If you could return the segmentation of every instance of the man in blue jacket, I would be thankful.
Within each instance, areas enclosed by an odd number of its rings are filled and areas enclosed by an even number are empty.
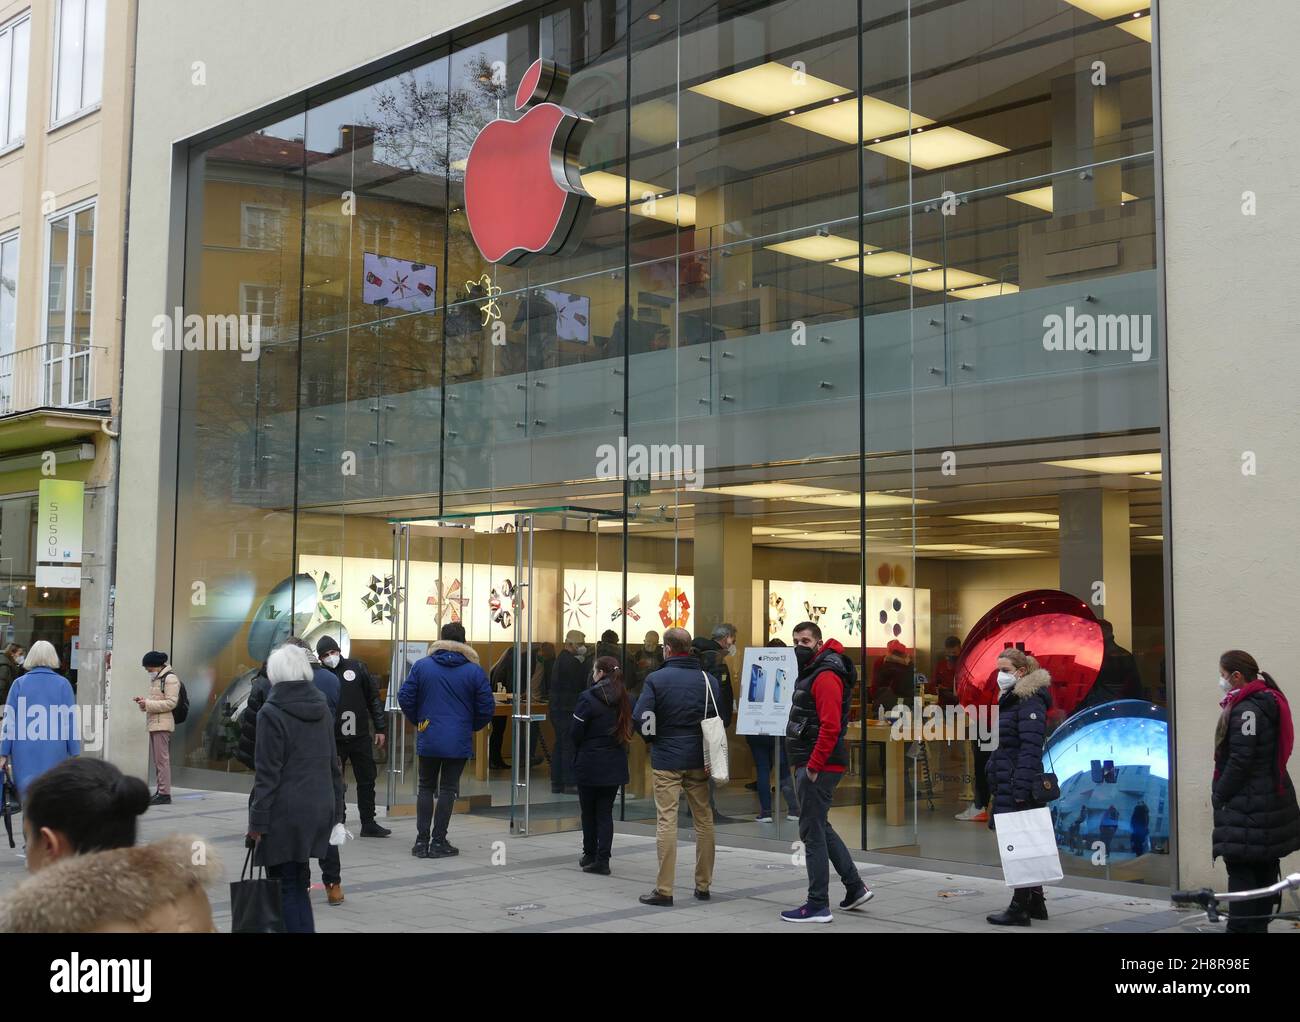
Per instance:
[[[685,791],[696,835],[695,898],[708,901],[714,862],[714,822],[704,761],[702,719],[717,714],[726,726],[730,721],[731,705],[715,676],[706,673],[692,650],[691,636],[685,629],[672,628],[664,633],[665,665],[647,676],[633,712],[633,725],[650,745],[657,819],[658,876],[655,890],[639,897],[645,905],[672,906],[677,846],[678,797]],[[706,685],[711,696],[706,706]]]
[[[411,853],[419,858],[437,858],[458,855],[458,850],[447,842],[447,831],[462,772],[472,750],[472,734],[490,725],[495,705],[488,678],[474,649],[465,643],[464,625],[455,622],[442,626],[440,640],[432,644],[429,655],[417,661],[398,693],[398,701],[405,716],[416,727],[419,776],[417,803],[417,839]],[[437,793],[437,807],[434,813],[435,789]]]

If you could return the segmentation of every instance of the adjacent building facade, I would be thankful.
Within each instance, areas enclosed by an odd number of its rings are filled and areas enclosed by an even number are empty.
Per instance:
[[[39,638],[54,643],[84,705],[104,707],[111,645],[113,535],[126,222],[135,25],[133,0],[25,0],[0,5],[0,594],[3,639],[26,647]]]
[[[181,784],[247,784],[229,753],[232,728],[253,671],[284,634],[338,635],[389,685],[449,620],[461,620],[488,667],[526,638],[542,658],[530,687],[542,743],[530,783],[489,766],[486,745],[462,789],[473,808],[575,825],[577,804],[561,776],[564,718],[546,660],[575,630],[594,651],[610,630],[634,686],[653,663],[655,638],[674,624],[704,636],[726,621],[752,651],[812,619],[860,665],[852,768],[833,810],[837,826],[882,860],[994,869],[998,856],[985,827],[953,817],[970,803],[980,759],[969,737],[946,731],[903,748],[877,720],[896,701],[898,672],[944,678],[946,636],[995,653],[1004,637],[1039,655],[1056,679],[1057,834],[1071,883],[1189,885],[1210,876],[1207,760],[1218,708],[1210,677],[1219,651],[1236,645],[1281,664],[1283,581],[1296,566],[1285,513],[1300,493],[1282,449],[1295,414],[1278,361],[1287,300],[1255,311],[1242,254],[1266,277],[1289,193],[1270,163],[1238,165],[1227,140],[1253,127],[1251,110],[1208,102],[1199,64],[1237,32],[1241,57],[1208,76],[1244,98],[1265,65],[1247,57],[1261,28],[1123,0],[966,0],[921,8],[901,0],[604,2],[437,7],[399,0],[374,19],[341,0],[194,7],[140,0],[126,315],[122,495],[118,516],[118,653],[132,666],[147,649],[169,649],[194,707],[172,753]],[[790,821],[755,822],[751,755],[772,737],[732,739],[735,782],[718,792],[723,840],[790,843]],[[540,225],[570,243],[519,265],[489,261],[523,241],[566,158],[590,199],[584,217]],[[557,149],[515,92],[539,57],[562,69],[557,100],[582,129]],[[145,677],[130,669],[116,679],[109,712],[111,757],[143,772],[146,736],[126,707]],[[779,703],[783,676],[733,656],[733,690],[749,716]],[[413,740],[395,716],[385,796],[397,808],[414,800]],[[622,825],[649,827],[654,813],[636,755]],[[1208,307],[1212,281],[1236,281],[1216,299],[1243,317],[1235,327]],[[1205,244],[1207,218],[1236,241],[1234,257]],[[1218,377],[1223,331],[1233,333],[1231,387]],[[1274,40],[1298,15],[1270,2]],[[474,148],[491,122],[505,149]]]

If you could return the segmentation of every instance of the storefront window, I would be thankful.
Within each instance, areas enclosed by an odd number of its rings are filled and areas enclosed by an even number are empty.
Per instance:
[[[753,760],[780,759],[768,746],[794,677],[761,667],[756,653],[810,620],[856,664],[848,766],[831,819],[855,847],[916,858],[994,866],[998,857],[980,816],[984,754],[956,707],[982,705],[1001,643],[1024,647],[1052,676],[1058,833],[1073,875],[1159,884],[1169,879],[1162,478],[1149,18],[1099,18],[1067,0],[967,0],[945,5],[637,0],[617,11],[591,0],[521,13],[405,64],[308,98],[304,114],[196,150],[190,177],[189,308],[258,311],[266,325],[257,362],[185,355],[175,644],[178,667],[212,683],[208,722],[194,725],[186,763],[226,770],[228,749],[217,742],[251,670],[283,633],[344,635],[388,687],[448,620],[462,620],[486,668],[501,666],[525,604],[537,653],[527,669],[543,705],[566,635],[622,658],[635,696],[666,627],[687,627],[705,650],[723,624],[737,629],[728,673],[742,720],[731,742],[734,780],[713,792],[724,832],[788,844],[795,833],[779,794],[761,799]],[[538,256],[515,260],[511,206],[559,165],[593,197]],[[576,825],[550,709],[537,724],[531,799],[557,827]],[[540,57],[573,133],[563,151],[525,144],[537,94],[519,87]],[[466,784],[484,812],[510,806],[511,719]],[[639,746],[621,812],[629,822],[654,815]],[[520,512],[537,508],[527,540],[534,587],[520,604]],[[940,720],[925,734],[899,730],[899,708]],[[470,213],[485,195],[500,212],[494,229]],[[393,520],[417,523],[394,559]],[[409,798],[411,774],[394,772],[390,798]],[[1093,755],[1114,734],[1132,757]],[[206,610],[190,601],[195,582],[209,583]],[[1053,631],[1050,607],[1074,630]]]

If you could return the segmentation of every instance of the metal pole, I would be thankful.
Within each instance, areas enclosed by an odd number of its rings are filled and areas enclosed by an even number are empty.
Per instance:
[[[533,724],[532,717],[532,696],[531,673],[533,638],[533,603],[532,596],[534,552],[535,518],[531,515],[526,518],[528,537],[527,583],[522,598],[527,618],[527,654],[528,674],[525,686],[525,707],[524,720],[525,736],[522,742],[525,750],[523,760],[525,775],[525,834],[530,824],[531,796],[531,759],[532,749],[531,736]]]
[[[520,625],[516,596],[512,602],[513,647],[512,652],[513,661],[512,738],[511,801],[511,830],[517,833],[527,833],[527,776],[525,771],[521,782],[519,710],[521,699]],[[517,588],[522,582],[522,571],[523,517],[518,514],[514,515],[515,534],[515,564],[513,576]],[[524,823],[522,831],[515,829],[515,810],[517,789],[524,796]]]

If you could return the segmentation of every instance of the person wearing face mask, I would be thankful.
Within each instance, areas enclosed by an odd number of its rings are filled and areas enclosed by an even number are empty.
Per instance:
[[[586,687],[588,651],[584,633],[575,629],[566,634],[564,644],[556,659],[549,688],[548,717],[555,733],[555,744],[551,764],[551,789],[553,793],[577,794],[576,781],[574,773],[574,747],[572,741],[572,716],[580,695]]]
[[[795,923],[829,923],[833,921],[829,900],[829,868],[833,865],[847,892],[839,907],[847,911],[857,910],[875,895],[863,882],[847,848],[828,820],[836,789],[848,765],[849,755],[844,736],[851,721],[850,707],[858,684],[857,670],[837,639],[823,640],[819,625],[807,620],[794,626],[793,638],[799,673],[793,685],[785,742],[795,774],[794,783],[799,809],[799,838],[804,847],[808,884],[806,904],[782,913],[783,920]]]
[[[1034,658],[1014,647],[1003,650],[997,662],[998,708],[998,744],[989,757],[986,770],[991,797],[990,829],[994,829],[996,814],[1017,812],[1036,807],[1032,792],[1043,773],[1042,758],[1047,731],[1047,714],[1052,704],[1050,691],[1051,677]],[[1015,889],[1011,903],[1005,911],[985,917],[993,925],[1029,926],[1032,919],[1046,920],[1048,916],[1042,886]]]
[[[1295,788],[1286,766],[1294,745],[1294,722],[1287,699],[1269,674],[1260,670],[1253,656],[1241,650],[1229,650],[1220,657],[1218,681],[1222,711],[1215,733],[1213,782],[1211,799],[1213,814],[1212,857],[1225,859],[1229,892],[1267,886],[1279,879],[1280,859],[1300,848],[1300,815]],[[1267,932],[1271,914],[1280,908],[1280,895],[1230,903],[1227,932]]]
[[[157,790],[151,801],[152,805],[171,804],[170,742],[176,726],[173,714],[180,699],[180,680],[171,667],[166,652],[152,651],[143,656],[142,665],[151,677],[149,697],[135,697],[135,701],[140,710],[146,713],[152,759],[157,779]]]
[[[316,644],[316,652],[322,666],[338,679],[340,691],[337,719],[336,740],[339,757],[344,768],[351,763],[357,789],[357,804],[362,823],[360,837],[387,838],[392,832],[376,822],[375,783],[377,772],[374,749],[384,749],[386,740],[386,718],[377,685],[364,663],[358,660],[343,658],[336,639],[324,635]]]

